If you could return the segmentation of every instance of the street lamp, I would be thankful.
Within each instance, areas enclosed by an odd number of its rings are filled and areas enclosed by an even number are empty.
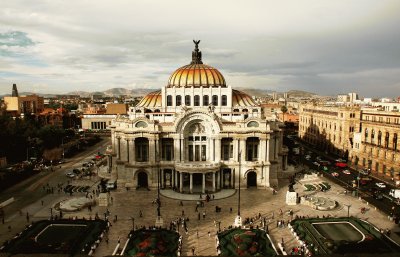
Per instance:
[[[241,150],[240,150],[238,155],[239,159],[239,174],[238,179],[239,177],[239,181],[238,204],[238,213],[236,219],[235,217],[234,226],[236,227],[240,227],[242,226],[242,222],[240,214],[240,192],[241,174]]]
[[[158,181],[157,182],[157,216],[155,224],[156,227],[160,227],[163,226],[163,220],[161,216],[161,212],[160,209],[161,205],[160,196],[160,175],[161,177],[160,170],[160,162],[159,155],[157,149],[156,150],[156,154],[155,158],[156,162],[157,174]]]
[[[348,214],[347,216],[349,220],[349,211],[351,206],[352,205],[348,204],[350,205],[344,204],[344,206],[346,206],[348,210],[347,214]]]

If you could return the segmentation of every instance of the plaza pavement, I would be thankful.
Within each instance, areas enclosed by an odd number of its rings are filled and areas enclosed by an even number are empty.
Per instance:
[[[298,244],[288,228],[277,228],[276,224],[277,220],[285,220],[285,224],[291,218],[285,213],[292,208],[294,215],[314,217],[318,215],[347,216],[347,208],[342,204],[351,204],[350,215],[365,219],[380,228],[390,229],[394,232],[399,232],[399,226],[390,221],[384,214],[370,205],[350,195],[344,194],[342,188],[327,181],[332,187],[328,192],[304,192],[303,185],[296,183],[295,190],[301,195],[307,194],[322,195],[338,201],[340,206],[336,209],[331,211],[318,211],[303,205],[289,206],[285,205],[286,186],[281,187],[275,196],[270,189],[241,189],[241,215],[243,219],[257,216],[259,212],[264,217],[268,218],[270,235],[275,245],[284,240],[286,249],[290,249]],[[161,192],[161,213],[165,226],[169,226],[170,221],[182,215],[183,209],[185,216],[189,218],[187,235],[180,229],[183,239],[182,255],[192,255],[191,250],[194,246],[196,255],[216,255],[215,235],[218,229],[214,221],[221,221],[221,229],[226,228],[232,224],[237,214],[237,192],[232,195],[232,191],[223,191],[215,194],[215,199],[205,204],[205,206],[198,209],[202,219],[198,220],[198,215],[195,211],[196,203],[199,199],[199,195],[180,195],[168,190]],[[102,218],[107,208],[111,213],[110,218],[112,226],[108,234],[109,240],[108,245],[103,239],[93,256],[104,256],[112,254],[120,238],[121,247],[125,244],[128,234],[132,228],[132,217],[136,226],[151,226],[155,224],[156,216],[156,205],[151,203],[157,196],[157,190],[133,190],[127,191],[121,187],[116,190],[111,192],[113,203],[107,207],[94,207],[90,213],[87,209],[77,212],[64,214],[64,217],[93,218],[96,212]],[[0,238],[2,242],[10,238],[16,233],[22,230],[26,223],[25,211],[30,211],[31,221],[50,217],[50,209],[58,202],[71,197],[69,195],[56,193],[44,196],[44,207],[40,201],[32,204],[25,209],[22,216],[16,214],[7,220],[5,225],[0,227]],[[74,181],[73,183],[90,185],[95,189],[97,185],[96,179],[84,181]],[[400,237],[392,232],[391,236],[396,242],[400,242]],[[365,206],[368,210],[365,214],[361,214],[360,208]],[[12,224],[12,232],[7,232],[7,224]],[[215,213],[215,206],[221,207],[221,212]],[[118,219],[115,223],[113,220],[116,214]],[[138,217],[141,210],[144,217]],[[204,210],[207,218],[202,217]],[[76,194],[73,196],[82,196],[82,194]],[[283,215],[278,215],[282,209]],[[228,211],[232,206],[233,212]],[[180,201],[184,203],[180,207]],[[210,231],[211,237],[207,236]],[[326,181],[324,177],[320,180]]]

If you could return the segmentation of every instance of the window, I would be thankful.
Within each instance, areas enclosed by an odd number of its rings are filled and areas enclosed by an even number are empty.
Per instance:
[[[167,95],[167,106],[172,106],[172,96],[171,95]]]
[[[190,106],[191,104],[191,99],[190,95],[186,95],[185,98],[185,104],[186,106]]]
[[[381,146],[381,143],[382,139],[381,141],[382,137],[382,133],[380,130],[378,133],[378,146]]]
[[[227,96],[226,95],[222,95],[221,101],[221,105],[223,106],[227,106]]]
[[[204,95],[203,98],[203,106],[208,106],[209,104],[209,96],[208,95]]]
[[[385,147],[388,148],[389,146],[389,132],[386,132],[385,135]]]
[[[247,127],[259,127],[259,126],[258,122],[254,121],[250,121],[247,125]]]
[[[259,139],[255,137],[251,137],[246,140],[246,160],[249,161],[256,161],[258,158],[258,153]]]
[[[174,155],[173,146],[173,139],[169,138],[167,138],[161,140],[161,146],[162,150],[161,155],[162,160],[168,161],[172,161],[173,159],[173,153]]]
[[[194,106],[200,106],[200,96],[199,95],[195,95],[194,98]]]
[[[374,142],[375,133],[374,129],[372,129],[371,134],[371,144],[375,143]]]
[[[143,121],[140,121],[136,123],[135,126],[135,127],[139,128],[143,128],[147,127],[147,123]]]
[[[182,104],[182,96],[181,95],[177,95],[176,98],[176,106],[181,106]]]
[[[135,141],[135,151],[136,161],[139,162],[148,162],[149,142],[147,138],[137,138]]]
[[[394,133],[393,140],[393,149],[396,150],[397,150],[397,133]]]
[[[221,153],[221,159],[224,160],[228,160],[232,158],[233,158],[233,139],[231,138],[223,138],[221,141],[222,150]]]
[[[212,103],[214,106],[218,106],[218,96],[217,95],[213,95],[212,98]]]
[[[365,143],[367,141],[368,137],[368,128],[366,128],[365,131]]]

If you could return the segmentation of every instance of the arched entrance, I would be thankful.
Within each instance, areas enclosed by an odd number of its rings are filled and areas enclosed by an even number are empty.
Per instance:
[[[249,171],[247,174],[247,185],[248,189],[250,187],[257,187],[257,176],[256,172],[252,171]]]
[[[146,172],[142,171],[137,174],[138,180],[137,179],[138,183],[137,185],[139,188],[142,187],[147,188],[148,186],[148,176]]]

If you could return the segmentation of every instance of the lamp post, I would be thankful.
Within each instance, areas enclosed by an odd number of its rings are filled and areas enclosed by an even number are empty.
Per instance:
[[[241,228],[242,224],[242,222],[240,214],[240,192],[241,174],[241,150],[240,150],[238,155],[239,159],[239,174],[238,178],[239,182],[238,197],[238,212],[237,217],[236,217],[234,222],[234,226],[237,227]]]
[[[160,192],[160,175],[161,177],[160,170],[160,162],[159,155],[157,150],[156,148],[155,154],[156,154],[155,158],[157,171],[157,179],[158,177],[157,186],[157,216],[155,224],[156,227],[162,227],[163,225],[163,220],[161,214],[160,207],[161,209]]]
[[[132,225],[132,229],[134,232],[134,224],[135,220],[134,217],[131,217]]]
[[[348,210],[347,214],[348,214],[347,216],[349,220],[349,211],[351,206],[352,205],[348,204],[350,205],[344,204],[344,206],[346,206]]]

